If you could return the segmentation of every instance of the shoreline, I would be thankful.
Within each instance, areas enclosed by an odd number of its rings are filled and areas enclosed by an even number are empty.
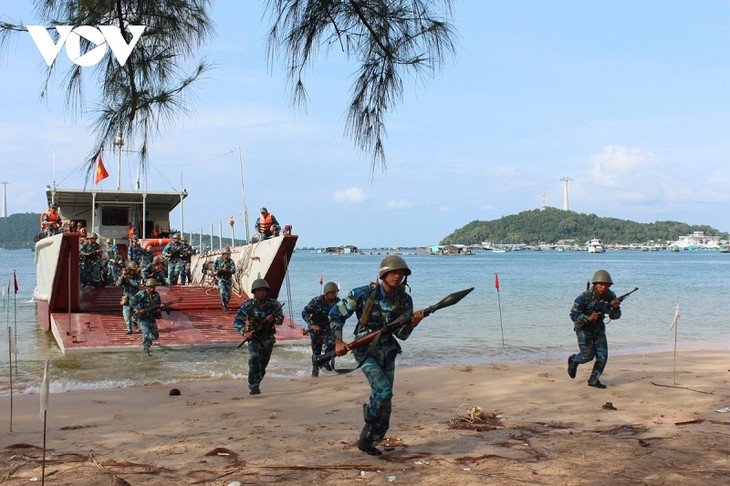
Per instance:
[[[376,459],[357,450],[357,438],[362,425],[360,403],[366,401],[370,390],[361,372],[312,378],[264,378],[261,395],[250,397],[244,380],[201,380],[175,384],[52,393],[49,397],[46,478],[52,473],[55,484],[99,484],[116,475],[132,484],[221,484],[284,481],[296,484],[332,484],[355,480],[363,484],[469,484],[529,482],[543,484],[721,484],[729,475],[730,416],[716,411],[730,405],[730,375],[725,351],[684,351],[677,356],[676,385],[672,352],[612,355],[601,379],[609,388],[602,390],[586,386],[591,364],[582,365],[575,380],[568,378],[564,361],[552,359],[530,362],[397,368],[389,442],[392,448]],[[9,472],[5,484],[20,484],[40,475],[43,423],[39,418],[38,394],[13,397],[13,432],[9,431],[10,397],[0,397],[3,425],[1,469]],[[448,427],[451,420],[462,419],[466,410],[477,406],[496,416],[497,428],[480,431]],[[170,388],[179,388],[181,396],[169,396]]]

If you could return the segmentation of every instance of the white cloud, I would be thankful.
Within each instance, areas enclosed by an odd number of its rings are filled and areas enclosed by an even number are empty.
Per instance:
[[[336,191],[333,195],[332,199],[336,202],[355,203],[360,203],[365,201],[367,197],[360,188],[356,187],[349,187],[351,188]]]
[[[614,185],[619,183],[623,180],[625,175],[630,172],[636,176],[637,172],[647,168],[651,165],[655,156],[651,153],[642,149],[626,147],[618,145],[609,145],[603,149],[600,153],[593,155],[590,159],[592,168],[591,172],[594,180],[604,185]]]
[[[387,209],[408,209],[412,207],[412,206],[411,202],[405,199],[400,199],[402,200],[396,200],[388,201],[386,205]]]

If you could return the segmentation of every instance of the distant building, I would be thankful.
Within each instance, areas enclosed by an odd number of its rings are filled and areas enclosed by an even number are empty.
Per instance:
[[[672,243],[669,247],[674,247],[680,249],[720,249],[720,236],[711,236],[705,235],[703,231],[695,231],[690,235],[680,236],[678,240]]]

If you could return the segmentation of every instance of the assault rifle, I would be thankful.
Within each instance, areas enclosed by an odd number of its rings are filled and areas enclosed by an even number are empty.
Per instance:
[[[610,303],[601,301],[596,303],[595,311],[600,312],[606,314],[610,312],[612,308]],[[636,287],[634,289],[624,294],[617,297],[616,298],[620,303],[630,295],[640,288]]]
[[[320,331],[316,332],[310,327],[306,329],[302,329],[302,335],[320,334],[322,328],[329,326],[329,320],[327,314],[322,313],[318,312],[313,314],[313,324],[314,324],[320,327]]]
[[[383,333],[390,333],[397,332],[398,329],[410,323],[411,318],[403,315],[386,324],[381,328],[367,333],[359,337],[346,345],[349,350],[369,345]],[[474,289],[473,287],[450,294],[437,303],[422,310],[425,317],[440,309],[456,304]],[[314,363],[321,367],[333,358],[337,354],[333,351],[312,358]]]
[[[171,310],[169,306],[175,303],[181,302],[184,298],[180,297],[163,303],[157,306],[154,306],[148,309],[141,309],[135,312],[133,316],[135,320],[140,318],[148,313],[151,313],[160,310],[164,310],[168,316]]]
[[[239,349],[251,339],[249,338],[245,338],[237,347],[237,349]],[[278,306],[276,310],[282,309],[286,303],[285,302]],[[248,330],[250,330],[250,326],[249,325],[249,329],[245,329],[244,328],[244,332],[248,332]],[[272,315],[274,314],[269,314],[265,317],[268,317],[268,315]]]

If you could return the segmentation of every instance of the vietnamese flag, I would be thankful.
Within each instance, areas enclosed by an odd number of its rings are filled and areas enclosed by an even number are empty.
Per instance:
[[[103,163],[101,152],[100,152],[97,158],[97,165],[96,170],[95,183],[98,184],[105,178],[109,177],[109,174],[106,169]]]
[[[499,278],[497,273],[495,273],[495,287],[497,292],[499,292],[500,288]]]

